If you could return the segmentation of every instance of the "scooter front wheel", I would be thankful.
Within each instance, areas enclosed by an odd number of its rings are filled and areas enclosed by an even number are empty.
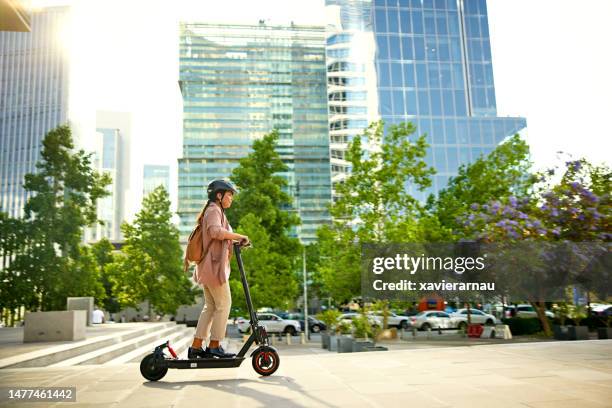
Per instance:
[[[259,374],[263,376],[268,376],[274,373],[278,369],[280,362],[279,356],[277,352],[271,349],[265,348],[261,348],[263,349],[256,350],[252,357],[252,365],[255,371]]]
[[[168,370],[168,367],[163,367],[157,364],[156,357],[154,353],[152,353],[144,357],[140,364],[140,372],[144,378],[150,381],[157,381],[163,378],[166,374]]]

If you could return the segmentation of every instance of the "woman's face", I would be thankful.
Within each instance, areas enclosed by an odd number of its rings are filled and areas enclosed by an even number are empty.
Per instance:
[[[221,202],[223,209],[231,207],[233,200],[233,192],[231,191],[226,191],[224,195],[221,193],[217,193],[218,200],[219,198],[220,200],[222,195],[224,197],[223,198]]]

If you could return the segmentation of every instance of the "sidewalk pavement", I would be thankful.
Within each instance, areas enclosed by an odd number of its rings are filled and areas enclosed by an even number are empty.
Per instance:
[[[253,371],[250,361],[245,360],[240,368],[230,369],[170,370],[160,382],[148,382],[141,377],[138,364],[131,363],[119,366],[77,366],[58,369],[46,368],[6,369],[0,371],[0,387],[75,386],[77,403],[59,403],[44,406],[97,407],[196,407],[209,406],[232,407],[428,407],[511,408],[612,407],[612,340],[594,341],[554,342],[492,345],[346,354],[326,353],[303,355],[281,356],[280,369],[271,377],[260,377]],[[25,407],[42,407],[41,403],[11,403],[6,406]]]

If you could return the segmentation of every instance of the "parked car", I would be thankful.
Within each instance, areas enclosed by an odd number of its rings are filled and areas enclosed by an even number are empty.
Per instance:
[[[593,316],[606,317],[612,316],[612,305],[600,305],[596,306],[591,309],[591,313]]]
[[[493,325],[497,323],[496,317],[490,314],[484,313],[483,311],[476,309],[470,309],[469,311],[471,316],[470,317],[471,323],[476,324]],[[468,313],[468,309],[460,309],[455,312],[450,314],[457,319],[465,320],[467,323]]]
[[[446,329],[461,328],[468,325],[463,319],[458,319],[442,311],[423,311],[415,315],[410,317],[410,321],[409,323],[410,327],[414,327],[419,330],[438,329]]]
[[[288,319],[284,319],[275,314],[269,313],[258,313],[258,319],[260,324],[265,328],[268,333],[289,333],[290,335],[294,335],[301,331],[300,323],[296,320]],[[241,318],[236,320],[239,333],[246,333],[250,331],[249,320]]]
[[[309,327],[309,331],[313,333],[318,333],[323,330],[326,330],[327,327],[326,324],[312,316],[308,316]],[[302,331],[304,331],[304,315],[301,313],[289,313],[287,318],[299,321],[300,325]]]
[[[388,327],[395,327],[404,329],[409,327],[409,317],[407,316],[398,315],[392,312],[389,312],[388,319]],[[383,314],[380,310],[376,312],[369,312],[368,315],[374,317],[379,325],[382,326],[383,322]]]
[[[344,322],[350,324],[352,323],[352,320],[360,315],[359,313],[351,312],[347,313],[345,313],[340,316],[338,320],[340,323]],[[382,322],[378,320],[375,316],[369,315],[368,316],[368,321],[370,322],[371,326],[382,326]]]
[[[528,318],[537,317],[537,313],[533,306],[528,304],[521,304],[516,306],[516,317]],[[508,306],[506,309],[506,316],[511,317],[513,313],[512,312],[515,308],[514,306]],[[549,318],[554,318],[555,316],[553,312],[545,309],[545,315]]]

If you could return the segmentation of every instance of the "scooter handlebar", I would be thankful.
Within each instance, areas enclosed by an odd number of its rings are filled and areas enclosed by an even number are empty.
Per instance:
[[[237,246],[240,248],[248,248],[252,246],[251,242],[249,240],[245,239],[242,240],[233,242],[233,245]]]

